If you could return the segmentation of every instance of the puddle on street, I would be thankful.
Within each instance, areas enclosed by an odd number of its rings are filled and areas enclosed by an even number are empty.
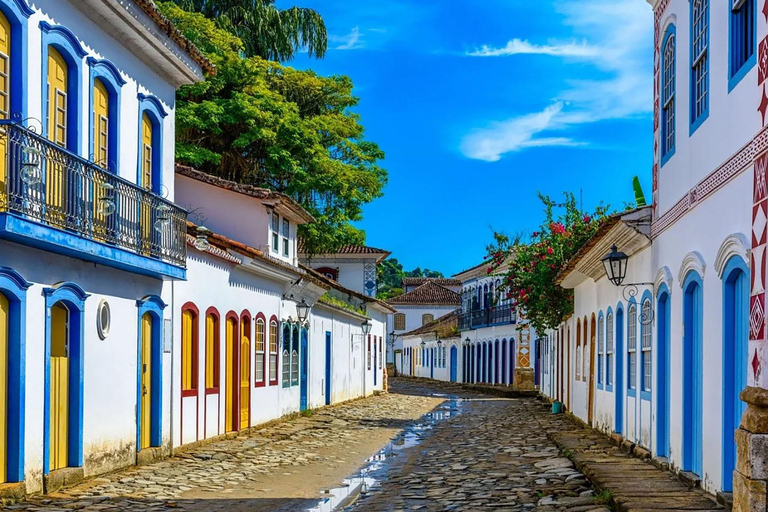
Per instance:
[[[435,410],[428,413],[415,423],[402,431],[381,450],[367,459],[363,466],[358,472],[344,480],[342,486],[321,491],[321,500],[312,508],[306,509],[306,512],[333,512],[350,505],[359,494],[364,494],[380,484],[395,457],[402,451],[419,445],[422,441],[425,434],[432,429],[436,422],[446,420],[461,413],[460,406],[462,400],[452,396],[433,394],[433,396],[443,396],[450,399],[444,403]]]

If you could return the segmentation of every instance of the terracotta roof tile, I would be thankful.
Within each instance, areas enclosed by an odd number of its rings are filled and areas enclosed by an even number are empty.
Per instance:
[[[461,286],[462,284],[461,280],[450,278],[441,278],[419,277],[403,277],[402,280],[402,286],[411,286],[424,284],[425,282],[430,281],[442,286]]]
[[[382,260],[389,256],[391,252],[386,250],[368,246],[358,245],[344,245],[334,252],[328,254],[365,255],[377,255],[381,256],[378,261]],[[298,249],[298,254],[306,254],[306,247],[303,240],[299,240]]]
[[[439,336],[452,335],[458,328],[458,324],[459,310],[457,309],[431,322],[411,331],[402,334],[401,336],[411,336],[436,332]]]
[[[458,293],[437,284],[431,281],[427,281],[413,290],[399,296],[389,299],[387,302],[392,305],[417,305],[421,304],[428,305],[440,305],[459,306],[461,303],[461,295]]]
[[[287,207],[300,218],[307,222],[314,222],[315,220],[303,207],[290,197],[285,194],[265,188],[257,187],[251,185],[238,183],[200,171],[191,167],[183,165],[177,163],[175,167],[176,173],[217,187],[259,199],[279,201]]]
[[[174,24],[159,11],[153,0],[133,0],[136,5],[172,40],[195,60],[204,70],[210,74],[215,74],[216,69],[212,62],[190,41],[181,32]]]
[[[225,250],[215,245],[211,244],[208,250],[202,251],[224,260],[238,265],[242,263],[242,261],[229,253]],[[186,239],[187,246],[194,247],[194,243],[196,238],[188,233]]]

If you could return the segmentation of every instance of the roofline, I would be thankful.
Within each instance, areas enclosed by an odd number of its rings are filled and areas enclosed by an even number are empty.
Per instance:
[[[367,296],[356,291],[345,287],[336,281],[328,278],[309,267],[299,262],[299,268],[320,281],[331,287],[355,297],[367,303],[373,303],[393,313],[398,311],[385,302],[373,297]]]

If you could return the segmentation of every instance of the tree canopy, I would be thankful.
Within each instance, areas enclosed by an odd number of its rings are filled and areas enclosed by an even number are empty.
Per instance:
[[[410,271],[405,271],[403,265],[395,258],[389,258],[378,265],[377,270],[377,279],[378,287],[377,298],[384,300],[403,294],[402,281],[403,277],[422,277],[441,278],[445,276],[442,272],[425,269],[418,267]]]
[[[321,15],[313,9],[296,7],[281,10],[274,5],[275,0],[173,0],[182,8],[188,11],[200,13],[216,22],[217,26],[224,29],[240,38],[243,42],[243,50],[247,56],[258,56],[268,60],[283,62],[292,59],[296,52],[302,48],[306,50],[310,57],[322,58],[327,50],[327,31]]]
[[[376,144],[365,139],[359,115],[353,111],[359,100],[352,93],[353,84],[347,76],[322,77],[311,71],[298,70],[256,57],[242,57],[243,42],[201,14],[186,12],[172,2],[158,4],[163,12],[216,65],[217,73],[200,83],[181,87],[178,92],[176,114],[177,132],[176,155],[178,161],[227,179],[284,192],[298,201],[317,219],[317,223],[301,226],[300,232],[309,254],[332,252],[343,244],[364,244],[365,234],[350,223],[362,219],[362,206],[380,196],[387,179],[387,172],[378,165],[384,154]]]

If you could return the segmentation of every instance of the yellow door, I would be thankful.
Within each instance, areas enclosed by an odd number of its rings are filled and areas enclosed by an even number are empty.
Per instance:
[[[67,89],[68,71],[66,63],[61,54],[52,47],[48,47],[48,139],[57,144],[66,148],[67,132]],[[65,165],[51,159],[47,162],[46,171],[46,194],[47,218],[52,222],[63,225],[65,220],[66,186]]]
[[[50,470],[60,469],[68,466],[68,421],[69,381],[68,374],[69,370],[68,349],[69,325],[69,312],[63,304],[57,303],[51,309],[51,326],[50,341],[51,345],[50,380]]]
[[[0,483],[5,482],[7,478],[7,412],[8,390],[8,353],[9,331],[9,300],[0,292]]]
[[[247,336],[242,336],[239,355],[240,359],[240,429],[249,428],[249,418],[250,364],[250,342]]]
[[[10,25],[6,17],[0,12],[0,119],[8,119],[10,108],[10,61],[11,49],[10,45],[11,29]],[[7,171],[6,167],[7,137],[2,129],[0,132],[0,211],[4,211],[6,203],[8,191],[6,188],[6,181]]]
[[[152,319],[150,313],[145,313],[142,317],[141,362],[141,383],[142,387],[141,394],[141,416],[140,420],[141,444],[142,449],[150,447],[151,401],[151,354],[152,332]]]
[[[152,143],[153,133],[153,127],[150,118],[145,112],[142,117],[142,138],[141,142],[142,148],[141,153],[142,157],[141,166],[141,185],[145,190],[152,191],[152,175],[153,159],[154,155]],[[149,204],[145,202],[140,203],[141,229],[141,249],[144,254],[149,254],[151,248],[152,236],[152,212]]]
[[[106,88],[101,80],[95,78],[93,93],[93,142],[94,160],[97,164],[105,169],[109,169],[108,137],[109,119],[109,96]],[[106,234],[108,217],[104,212],[100,200],[106,197],[111,197],[103,185],[104,178],[95,173],[94,178],[93,200],[94,216],[94,233],[97,238],[103,238]]]
[[[235,321],[232,319],[227,319],[226,328],[226,358],[225,397],[226,402],[225,413],[225,432],[230,432],[234,430],[233,419],[234,403],[234,390],[233,386],[234,374],[234,349]]]

